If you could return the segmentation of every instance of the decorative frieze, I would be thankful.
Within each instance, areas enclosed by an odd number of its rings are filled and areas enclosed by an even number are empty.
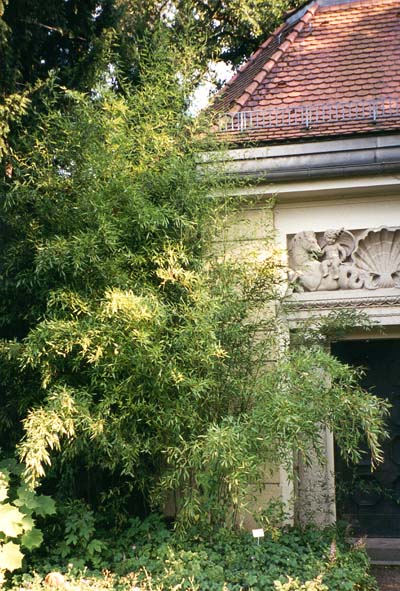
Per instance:
[[[360,298],[342,298],[338,297],[334,298],[314,299],[310,299],[302,300],[300,295],[285,304],[287,310],[294,309],[298,311],[309,311],[343,309],[357,309],[364,310],[370,308],[396,308],[396,315],[399,315],[398,307],[400,306],[400,296],[397,297],[392,294],[388,296],[367,297],[363,294]]]
[[[349,231],[344,228],[317,233],[313,231],[305,231],[299,232],[289,239],[289,265],[291,270],[289,279],[297,292],[312,291],[323,291],[363,289],[372,290],[386,288],[400,288],[400,228],[380,227],[382,228]]]

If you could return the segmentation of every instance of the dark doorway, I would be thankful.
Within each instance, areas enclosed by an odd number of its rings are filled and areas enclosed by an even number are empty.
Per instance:
[[[386,340],[366,340],[342,341],[332,345],[332,353],[342,361],[350,365],[364,367],[366,374],[362,380],[363,387],[384,398],[388,399],[393,406],[387,425],[390,437],[384,444],[385,461],[372,473],[369,453],[365,452],[362,460],[358,465],[347,466],[343,461],[337,449],[335,454],[336,474],[337,509],[338,519],[344,520],[351,524],[355,534],[376,537],[400,537],[400,339],[388,339]]]

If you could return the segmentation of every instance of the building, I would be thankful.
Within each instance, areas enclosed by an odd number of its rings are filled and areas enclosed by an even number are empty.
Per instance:
[[[355,309],[366,312],[381,328],[368,335],[357,329],[347,340],[333,345],[335,354],[346,362],[368,367],[365,385],[391,400],[393,407],[389,422],[390,438],[385,449],[385,463],[372,474],[368,455],[356,468],[357,484],[351,483],[345,469],[336,462],[332,434],[324,433],[327,465],[300,470],[300,516],[313,506],[319,522],[326,523],[336,519],[335,493],[341,485],[353,486],[339,515],[352,522],[359,533],[375,537],[400,538],[400,351],[400,0],[314,0],[288,16],[283,24],[267,39],[216,97],[214,105],[218,133],[230,143],[229,158],[226,162],[227,173],[251,180],[247,188],[239,190],[248,194],[249,203],[230,238],[233,248],[244,248],[261,240],[266,213],[265,198],[276,195],[273,219],[278,244],[288,255],[288,264],[297,283],[289,320],[292,325],[311,314],[327,314],[330,310]],[[290,496],[290,488],[282,472],[268,483],[267,489],[286,498]]]

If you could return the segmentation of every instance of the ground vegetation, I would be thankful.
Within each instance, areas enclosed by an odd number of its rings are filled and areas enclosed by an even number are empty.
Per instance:
[[[157,22],[146,27],[142,40],[130,48],[136,55],[134,76],[127,73],[127,37],[120,42],[103,18],[116,18],[120,5],[83,3],[65,3],[61,31],[48,32],[36,49],[44,52],[47,38],[60,40],[49,58],[37,56],[28,68],[21,67],[22,54],[12,50],[14,28],[3,5],[2,44],[10,50],[3,84],[2,173],[0,180],[0,374],[3,396],[0,412],[1,456],[17,458],[23,463],[24,489],[54,496],[59,513],[45,523],[44,516],[7,508],[16,504],[18,493],[8,494],[8,472],[2,471],[5,487],[0,509],[44,531],[43,551],[32,548],[29,565],[59,565],[80,556],[94,569],[113,564],[107,553],[115,554],[124,535],[139,536],[141,518],[172,503],[176,572],[189,560],[188,571],[204,569],[217,530],[237,530],[250,501],[249,487],[261,488],[267,464],[283,464],[291,474],[294,454],[302,453],[306,461],[323,454],[316,424],[333,430],[346,458],[359,460],[361,443],[367,438],[374,464],[381,460],[380,439],[384,433],[385,402],[360,389],[357,371],[341,364],[327,353],[320,329],[282,355],[284,325],[273,311],[280,309],[284,270],[277,262],[271,239],[264,244],[262,257],[250,253],[243,264],[224,249],[215,254],[215,238],[241,204],[230,198],[232,182],[215,166],[203,167],[198,154],[217,150],[206,119],[189,115],[189,99],[198,79],[208,38],[199,46],[193,33],[193,9],[185,22],[183,10],[171,14],[179,21],[179,46],[176,27]],[[157,574],[165,555],[172,534],[156,520],[159,536],[155,546],[141,548],[140,555],[149,555],[149,563],[130,567],[154,569],[155,585],[167,588],[181,583]],[[258,588],[245,576],[234,579],[216,566],[206,580]],[[296,568],[279,572],[293,576],[295,582],[280,581],[301,589],[300,579],[322,576],[320,566],[304,572]],[[78,22],[71,38],[63,31],[85,5],[88,23]],[[244,534],[233,534],[237,555],[250,540]],[[29,531],[17,521],[15,537],[3,531],[2,544]],[[43,26],[31,22],[18,37],[24,40]],[[101,37],[99,59],[93,69],[87,63]],[[191,582],[189,577],[183,588],[210,586],[211,582]],[[46,69],[62,53],[68,64],[58,63]],[[79,37],[85,35],[91,41],[85,46]],[[277,572],[262,584],[269,586]],[[204,4],[203,19],[210,18]],[[38,503],[32,491],[30,504]]]

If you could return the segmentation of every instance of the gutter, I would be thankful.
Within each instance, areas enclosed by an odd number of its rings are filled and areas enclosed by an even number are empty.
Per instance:
[[[283,170],[254,173],[253,172],[241,173],[243,177],[261,181],[280,181],[295,180],[320,179],[349,176],[372,175],[397,172],[400,174],[400,159],[392,162],[382,162],[378,164],[362,165],[355,165],[357,164],[343,166],[321,167],[314,167]]]
[[[383,174],[396,172],[400,173],[400,133],[389,135],[335,140],[307,142],[300,144],[281,144],[268,147],[237,149],[229,150],[221,156],[215,154],[203,154],[200,158],[203,167],[222,165],[225,174],[231,176],[238,176],[261,181],[270,180],[278,181],[295,180],[320,179],[336,177]]]

